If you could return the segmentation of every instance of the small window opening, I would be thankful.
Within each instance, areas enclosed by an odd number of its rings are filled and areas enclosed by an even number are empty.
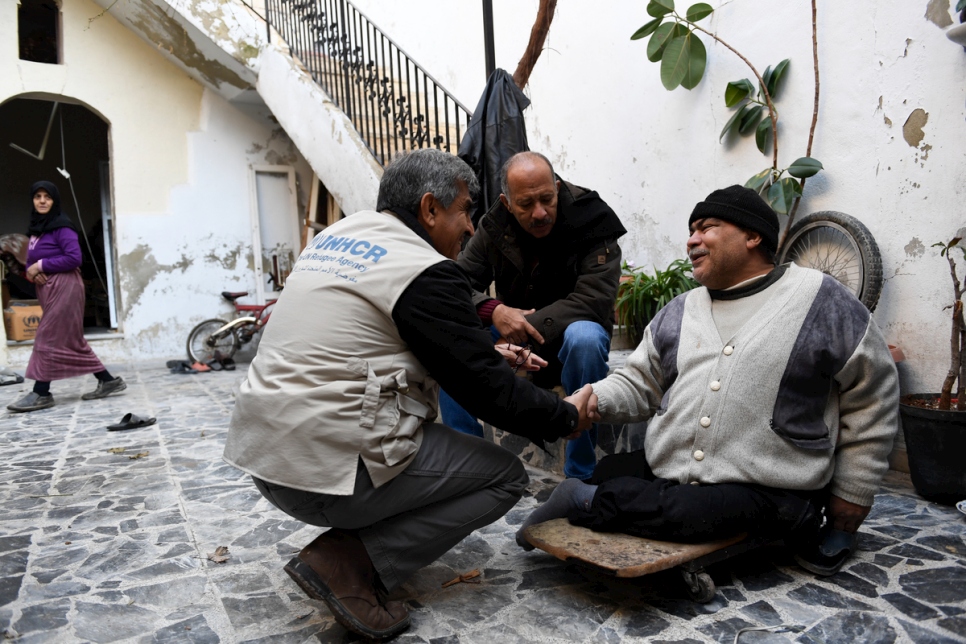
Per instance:
[[[19,45],[20,59],[40,63],[59,64],[59,9],[56,3],[51,0],[21,0],[18,12]]]

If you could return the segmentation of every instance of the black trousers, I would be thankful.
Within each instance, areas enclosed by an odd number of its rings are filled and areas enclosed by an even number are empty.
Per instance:
[[[728,483],[705,485],[691,485],[656,477],[647,463],[643,449],[633,452],[607,456],[599,462],[589,483],[599,485],[589,510],[574,510],[569,517],[571,523],[604,532],[621,532],[648,538],[678,542],[693,543],[727,538],[742,533],[761,534],[777,538],[790,536],[805,540],[816,533],[821,521],[821,508],[827,495],[824,490],[812,491],[785,490],[750,484]]]

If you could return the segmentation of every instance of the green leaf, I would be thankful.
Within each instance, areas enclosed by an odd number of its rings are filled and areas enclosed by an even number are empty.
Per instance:
[[[713,9],[708,3],[698,3],[690,6],[686,13],[686,19],[691,22],[697,22],[703,19],[713,13]]]
[[[661,82],[667,90],[671,91],[680,85],[686,74],[689,66],[691,33],[672,39],[666,46],[661,64]]]
[[[802,157],[793,162],[786,171],[792,176],[798,178],[807,178],[813,176],[823,169],[823,165],[816,159],[808,157]]]
[[[674,10],[674,4],[673,0],[650,0],[647,7],[647,13],[653,17],[662,17]]]
[[[800,183],[790,178],[785,178],[773,184],[768,190],[767,197],[769,204],[777,213],[784,214],[788,213],[797,197],[801,196],[801,187]]]
[[[746,113],[751,109],[751,105],[745,104],[732,116],[723,128],[719,137],[719,143],[731,131],[737,128],[737,126]]]
[[[702,80],[707,61],[707,51],[703,42],[691,31],[690,38],[690,54],[688,68],[684,78],[681,82],[681,86],[688,90],[693,89]]]
[[[960,12],[966,9],[966,0],[958,0],[955,9],[956,12]]]
[[[674,38],[685,35],[688,32],[686,28],[676,23],[666,22],[658,27],[652,35],[648,43],[647,52],[648,59],[652,62],[657,62],[661,59],[668,43]]]
[[[781,81],[790,62],[790,59],[784,59],[778,64],[770,75],[767,81],[768,92],[774,101],[781,87]]]
[[[725,102],[727,107],[732,107],[749,96],[754,92],[754,86],[750,80],[746,79],[737,81],[729,82],[726,88],[725,97]]]
[[[772,169],[769,167],[749,179],[744,185],[747,188],[754,190],[760,194],[761,194],[766,187],[770,185],[770,180]]]
[[[755,134],[757,147],[764,155],[772,134],[772,118],[769,114],[759,123]]]
[[[749,110],[741,120],[738,130],[741,135],[745,136],[754,131],[760,119],[761,119],[764,108],[760,105],[755,105]]]
[[[630,40],[639,40],[653,33],[660,25],[663,20],[663,17],[659,17],[650,21],[640,28],[631,36]]]
[[[763,83],[759,83],[759,98],[764,101],[764,87],[768,87],[772,73],[772,69],[770,65],[761,76]]]

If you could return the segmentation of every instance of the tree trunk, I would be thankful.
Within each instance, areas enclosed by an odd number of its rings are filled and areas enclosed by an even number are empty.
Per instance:
[[[963,305],[961,301],[957,300],[953,308],[952,323],[952,332],[950,341],[951,357],[950,367],[943,384],[940,396],[939,405],[939,410],[949,410],[951,405],[951,392],[954,385],[959,374],[961,366],[961,346],[960,342],[961,332],[960,321],[962,318],[962,309]]]
[[[536,63],[542,52],[544,45],[554,14],[557,0],[540,0],[537,16],[534,23],[526,50],[513,75],[514,82],[522,90],[527,85],[530,75]]]
[[[959,411],[966,411],[966,353],[963,349],[966,345],[966,321],[964,317],[962,306],[959,309],[958,323],[960,335],[959,339],[960,357],[958,380],[956,409]]]

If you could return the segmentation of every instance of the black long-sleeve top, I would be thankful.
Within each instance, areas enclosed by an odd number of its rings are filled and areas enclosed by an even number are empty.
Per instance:
[[[577,429],[578,413],[574,406],[561,400],[554,394],[516,376],[501,354],[495,350],[489,331],[482,326],[472,300],[473,290],[465,273],[452,261],[443,261],[431,267],[418,276],[401,295],[392,311],[392,317],[402,338],[436,381],[468,412],[499,428],[525,437],[538,444],[570,434]],[[426,241],[432,243],[425,231],[408,212],[396,215]]]

